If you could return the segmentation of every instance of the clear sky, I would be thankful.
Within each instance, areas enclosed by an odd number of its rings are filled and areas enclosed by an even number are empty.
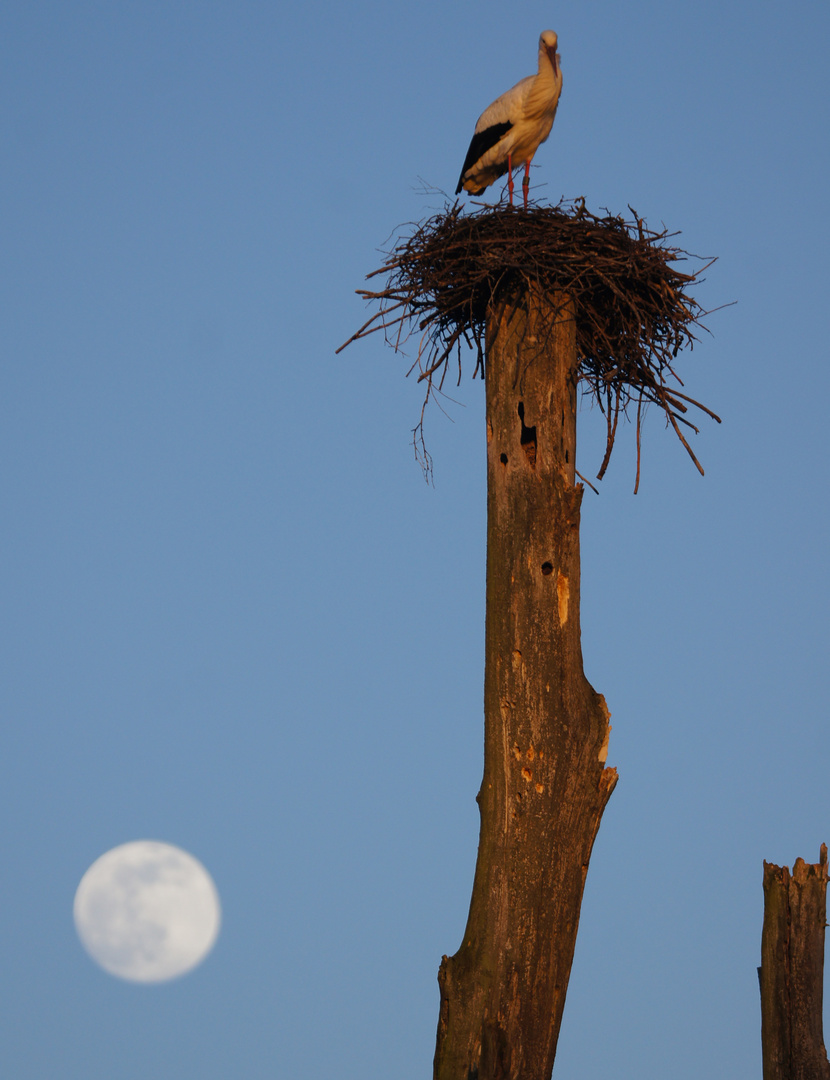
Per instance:
[[[465,379],[446,418],[434,409],[427,422],[436,486],[425,484],[410,447],[422,392],[379,338],[333,353],[366,316],[355,294],[395,226],[428,216],[454,188],[476,117],[493,98],[534,69],[539,31],[557,30],[565,82],[558,117],[531,177],[536,199],[585,196],[591,209],[633,207],[653,225],[682,230],[679,245],[718,260],[695,295],[707,308],[738,301],[707,320],[712,333],[678,363],[688,390],[723,416],[694,439],[703,479],[654,409],[647,418],[640,494],[634,496],[634,436],[624,431],[598,497],[587,491],[583,515],[583,645],[587,675],[613,712],[609,761],[621,774],[594,848],[555,1075],[563,1080],[760,1077],[758,984],[763,861],[812,860],[830,836],[828,779],[828,226],[830,9],[825,0],[508,4],[487,0],[417,3],[9,2],[0,18],[0,305],[0,494],[3,517],[0,569],[2,1074],[20,1080],[121,1080],[430,1077],[441,957],[461,944],[476,852],[482,731],[485,469],[482,384]],[[147,837],[190,850],[212,873],[223,901],[223,930],[212,956],[190,976],[160,987],[123,984],[93,966],[74,934],[71,899],[84,870],[109,847]],[[579,470],[592,477],[602,456],[597,415],[581,416]]]

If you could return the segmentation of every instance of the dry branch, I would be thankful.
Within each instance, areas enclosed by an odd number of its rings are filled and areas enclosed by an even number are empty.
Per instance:
[[[632,221],[613,215],[595,216],[579,201],[552,207],[534,205],[527,209],[499,206],[463,215],[458,203],[433,216],[395,244],[383,265],[366,277],[386,276],[385,288],[356,290],[377,310],[343,346],[380,330],[398,352],[413,333],[419,336],[417,358],[411,367],[426,384],[424,407],[443,386],[454,356],[458,382],[462,375],[462,342],[475,350],[474,376],[485,372],[485,322],[489,308],[500,302],[519,303],[530,287],[571,296],[575,303],[579,377],[584,392],[598,404],[607,419],[606,451],[597,477],[602,478],[611,457],[620,412],[625,416],[630,402],[636,402],[638,463],[643,404],[657,404],[702,474],[703,470],[678,425],[698,430],[687,414],[690,405],[720,422],[715,413],[680,390],[683,385],[673,366],[680,349],[693,346],[705,312],[686,291],[712,262],[686,274],[670,265],[692,257],[668,243],[674,233],[651,231],[635,213]],[[429,467],[423,440],[423,410],[415,434],[420,459]]]

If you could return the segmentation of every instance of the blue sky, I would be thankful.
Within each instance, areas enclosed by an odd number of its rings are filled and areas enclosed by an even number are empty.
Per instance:
[[[583,648],[587,675],[613,712],[609,761],[621,773],[594,850],[555,1075],[563,1079],[760,1076],[758,988],[762,861],[814,860],[830,833],[827,778],[828,645],[826,367],[829,7],[824,3],[586,1],[569,7],[491,2],[391,4],[45,3],[8,3],[0,20],[0,274],[1,704],[3,1073],[17,1079],[272,1078],[431,1076],[440,956],[458,948],[469,901],[478,830],[475,796],[481,776],[485,492],[482,384],[463,381],[447,419],[434,409],[426,427],[436,486],[425,485],[411,448],[421,392],[379,338],[333,353],[366,316],[355,293],[395,227],[428,216],[454,188],[477,114],[534,66],[540,30],[558,31],[565,83],[558,118],[531,178],[536,199],[574,197],[681,231],[680,246],[718,259],[695,295],[706,308],[738,301],[709,317],[710,334],[678,364],[689,391],[721,414],[692,444],[707,473],[702,479],[654,410],[647,418],[640,494],[635,497],[633,432],[624,432],[598,496],[586,493],[583,515]],[[182,980],[154,988],[121,983],[93,966],[74,935],[71,898],[85,869],[109,847],[145,837],[187,848],[212,872],[223,901],[223,934],[206,964]],[[591,477],[602,458],[597,415],[581,415],[579,470]]]

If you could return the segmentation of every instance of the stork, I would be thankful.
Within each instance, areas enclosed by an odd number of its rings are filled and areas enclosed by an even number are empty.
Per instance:
[[[463,190],[478,196],[507,171],[510,201],[513,205],[513,170],[524,164],[525,170],[522,184],[525,209],[528,201],[530,163],[537,149],[550,135],[562,87],[562,76],[557,51],[557,34],[546,29],[539,38],[538,73],[523,79],[491,104],[479,117],[461,172],[456,195]]]

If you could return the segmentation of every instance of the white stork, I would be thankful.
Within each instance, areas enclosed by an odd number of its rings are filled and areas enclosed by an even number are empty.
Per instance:
[[[539,38],[538,73],[522,80],[492,103],[479,117],[461,173],[456,195],[463,189],[474,195],[479,195],[507,171],[510,203],[513,203],[513,170],[524,164],[525,172],[522,186],[525,208],[528,197],[530,163],[537,149],[550,135],[562,87],[562,76],[557,51],[557,34],[547,29]]]

